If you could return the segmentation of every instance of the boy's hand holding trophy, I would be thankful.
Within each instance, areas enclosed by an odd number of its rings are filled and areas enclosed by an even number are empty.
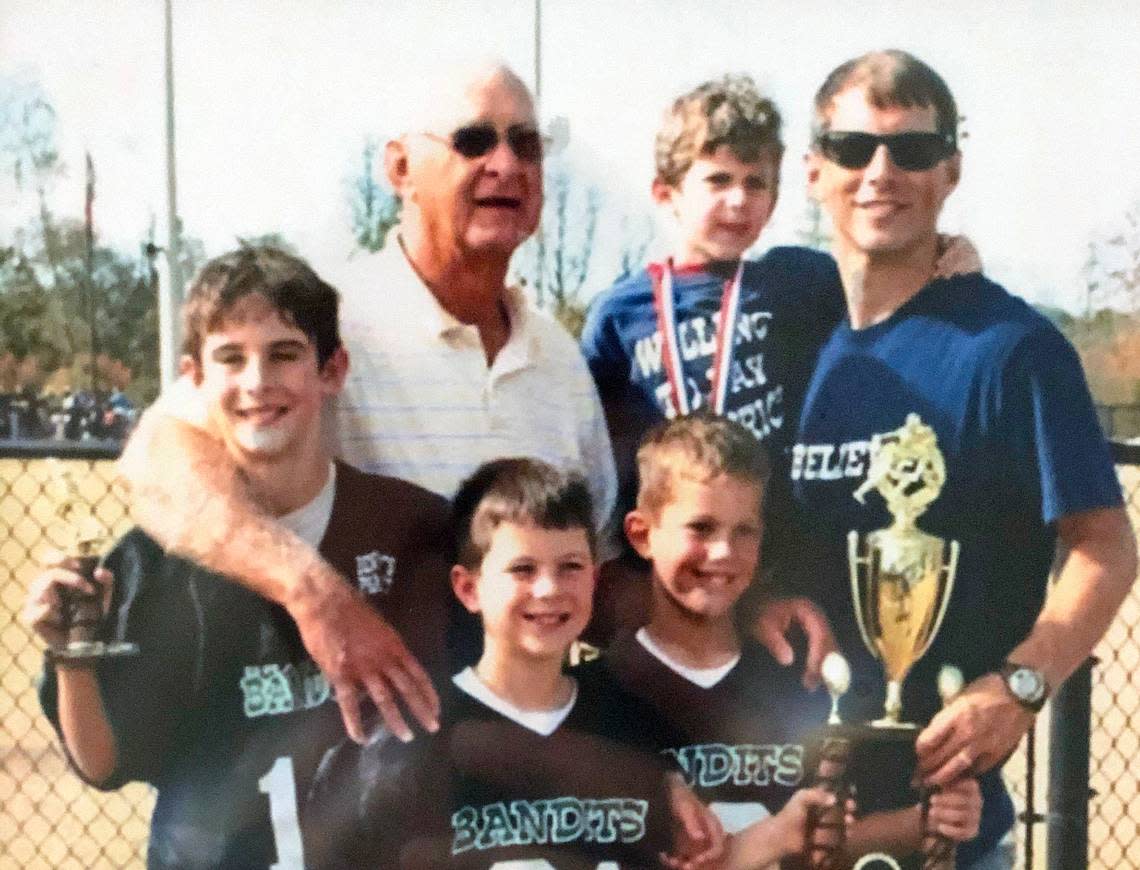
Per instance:
[[[53,567],[40,578],[47,586],[38,598],[51,608],[51,616],[39,622],[52,622],[48,654],[57,666],[88,665],[103,659],[135,654],[139,650],[135,643],[101,638],[104,619],[111,597],[111,577],[99,564],[108,541],[106,529],[83,498],[73,471],[57,461],[52,461],[52,477],[48,484],[58,492],[57,522],[51,529],[54,539],[65,548]],[[78,575],[82,583],[76,583],[73,575]]]

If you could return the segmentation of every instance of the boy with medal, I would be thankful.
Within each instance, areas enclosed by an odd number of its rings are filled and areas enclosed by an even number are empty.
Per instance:
[[[656,142],[653,199],[676,221],[678,242],[673,255],[603,292],[591,310],[582,337],[583,350],[599,389],[615,449],[622,509],[632,508],[636,492],[635,452],[643,434],[657,422],[705,408],[739,422],[761,441],[778,441],[791,425],[786,416],[811,369],[812,352],[843,312],[835,263],[825,254],[800,248],[777,248],[756,262],[741,259],[769,221],[777,200],[782,147],[780,113],[748,77],[729,77],[706,83],[677,99],[667,112]]]

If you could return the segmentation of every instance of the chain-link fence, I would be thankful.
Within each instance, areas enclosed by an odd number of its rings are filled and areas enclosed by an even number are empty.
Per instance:
[[[0,595],[0,645],[9,659],[0,674],[0,868],[93,868],[143,866],[152,795],[138,784],[107,795],[84,786],[68,769],[50,726],[40,713],[33,682],[41,667],[41,646],[18,619],[27,589],[45,552],[64,543],[60,516],[61,494],[50,460],[30,455],[0,455],[0,565],[5,573]],[[1098,650],[1094,676],[1090,776],[1089,866],[1095,868],[1140,868],[1140,814],[1130,810],[1140,791],[1140,772],[1130,764],[1140,750],[1140,597],[1133,593]],[[1047,718],[1042,715],[1034,746],[1020,750],[1006,766],[1006,776],[1023,815],[1017,831],[1018,867],[1030,870],[1045,866],[1048,738]],[[82,498],[112,537],[129,527],[124,495],[115,482],[111,458],[72,457],[61,460],[74,471]],[[1140,530],[1140,448],[1120,451],[1125,462],[1118,466],[1134,527]],[[1086,752],[1085,746],[1062,746],[1060,752]]]
[[[1140,597],[1135,589],[1095,653],[1097,660],[1093,672],[1089,786],[1091,791],[1089,833],[1090,868],[1140,868],[1140,770],[1132,763],[1140,754]],[[1117,448],[1118,468],[1134,529],[1140,531],[1140,446]]]
[[[33,685],[42,665],[41,646],[19,619],[27,588],[47,551],[66,545],[66,526],[59,515],[68,490],[57,477],[59,466],[71,469],[80,497],[112,538],[129,528],[124,494],[114,482],[113,461],[102,450],[103,458],[77,458],[47,459],[11,453],[0,456],[0,570],[5,578],[0,593],[0,644],[6,657],[0,687],[0,868],[89,868],[143,866],[152,800],[148,788],[137,784],[107,795],[85,786],[69,771],[50,726],[41,714]]]

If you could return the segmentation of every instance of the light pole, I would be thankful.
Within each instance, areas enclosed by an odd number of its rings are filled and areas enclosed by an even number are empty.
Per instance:
[[[181,245],[181,224],[177,209],[176,185],[174,93],[173,46],[173,32],[171,0],[165,0],[165,75],[166,161],[168,216],[168,239],[166,247],[167,281],[164,288],[160,286],[158,295],[159,313],[160,381],[165,386],[172,382],[176,375],[178,342],[176,313],[181,300],[184,282],[180,261]]]

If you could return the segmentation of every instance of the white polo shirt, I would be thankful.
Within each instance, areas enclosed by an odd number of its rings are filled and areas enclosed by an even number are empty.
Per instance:
[[[608,519],[614,506],[616,487],[612,453],[597,391],[576,343],[560,325],[531,307],[518,288],[509,288],[506,299],[511,335],[489,368],[476,326],[465,325],[446,312],[412,269],[395,238],[380,254],[360,256],[328,280],[342,293],[341,333],[351,359],[346,387],[335,403],[335,432],[341,458],[364,470],[410,480],[450,498],[464,479],[486,460],[526,455],[584,474],[589,484],[599,524]]]

